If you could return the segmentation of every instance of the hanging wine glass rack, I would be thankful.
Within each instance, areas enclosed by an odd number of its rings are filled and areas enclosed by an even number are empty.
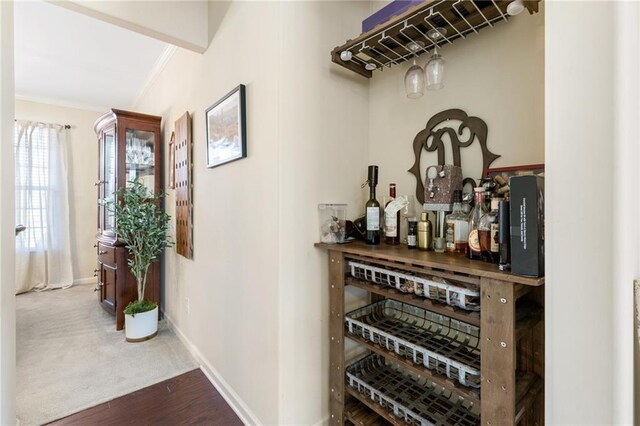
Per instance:
[[[426,53],[437,45],[451,44],[455,39],[464,38],[486,27],[493,27],[500,22],[507,22],[510,17],[506,11],[511,0],[428,0],[423,3],[363,34],[334,49],[331,53],[332,61],[367,78],[371,77],[375,69],[379,70],[396,65],[412,58],[414,53],[408,46],[421,41],[418,53]],[[437,42],[427,36],[428,31],[444,27],[447,35]],[[524,5],[530,14],[537,13],[540,0],[525,0]]]

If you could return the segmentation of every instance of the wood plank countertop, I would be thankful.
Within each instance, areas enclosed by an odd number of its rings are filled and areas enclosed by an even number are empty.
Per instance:
[[[438,253],[432,251],[410,250],[404,245],[393,246],[384,244],[376,245],[368,245],[361,241],[355,241],[344,244],[315,243],[315,247],[344,253],[348,255],[355,255],[375,259],[392,261],[409,265],[444,271],[453,271],[457,273],[511,282],[535,287],[544,285],[545,281],[544,277],[526,277],[500,271],[496,265],[475,260],[471,260],[463,256]]]

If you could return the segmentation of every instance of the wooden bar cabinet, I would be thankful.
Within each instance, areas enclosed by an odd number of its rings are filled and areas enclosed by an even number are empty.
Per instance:
[[[404,246],[369,246],[361,242],[346,244],[315,244],[328,252],[329,279],[330,399],[330,425],[413,424],[422,425],[435,424],[502,426],[507,425],[543,425],[544,419],[544,278],[530,278],[499,271],[497,266],[455,255],[409,250]],[[345,308],[345,288],[351,286],[367,291],[371,305],[346,313]],[[345,339],[354,340],[365,355],[354,360],[345,360]],[[389,318],[381,322],[387,330],[371,328],[361,320],[368,311],[370,319]],[[400,327],[396,336],[392,330],[403,317],[407,328]],[[422,339],[423,347],[414,344]]]

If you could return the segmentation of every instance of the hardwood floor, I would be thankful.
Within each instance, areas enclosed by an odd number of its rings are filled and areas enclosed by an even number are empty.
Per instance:
[[[240,420],[223,398],[212,385],[200,369],[189,372],[69,416],[51,423],[49,425],[205,425],[222,426],[243,425]]]

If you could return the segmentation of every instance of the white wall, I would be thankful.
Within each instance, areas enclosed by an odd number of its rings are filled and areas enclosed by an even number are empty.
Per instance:
[[[367,81],[347,74],[331,65],[327,54],[336,44],[357,31],[360,19],[369,11],[367,2],[282,2],[234,2],[229,5],[208,51],[202,56],[179,50],[135,109],[163,115],[165,140],[169,136],[175,120],[187,110],[193,114],[194,168],[194,260],[185,260],[170,249],[165,256],[165,308],[167,315],[196,348],[211,371],[248,414],[247,421],[269,424],[313,424],[321,421],[328,411],[326,370],[328,365],[326,265],[326,256],[312,246],[317,239],[317,203],[344,201],[357,206],[362,202],[359,184],[366,170],[368,124]],[[240,82],[247,86],[248,158],[212,170],[205,167],[204,110]],[[190,315],[186,310],[185,298],[190,299]],[[167,206],[172,206],[173,194],[171,190]]]
[[[546,351],[545,392],[546,423],[561,425],[608,425],[614,423],[614,408],[612,378],[617,360],[614,356],[612,337],[617,324],[613,322],[613,258],[623,248],[612,245],[612,220],[614,164],[613,39],[613,2],[546,2],[545,122],[546,172]],[[619,419],[631,420],[628,414],[618,413]],[[632,282],[627,282],[630,302]],[[633,313],[629,311],[624,314],[631,320]]]
[[[0,195],[0,254],[0,425],[15,424],[15,287],[14,283],[15,265],[14,253],[15,249],[14,194],[14,171],[13,148],[14,126],[14,107],[13,103],[14,91],[13,35],[13,2],[4,0],[0,5]]]
[[[632,280],[640,278],[640,222],[640,200],[633,195],[640,186],[640,175],[637,168],[640,163],[640,149],[638,145],[640,138],[640,48],[640,2],[620,2],[615,5],[614,18],[614,31],[612,51],[614,58],[614,113],[613,118],[615,122],[613,162],[614,166],[613,195],[614,199],[613,210],[614,214],[612,231],[613,263],[613,332],[613,370],[612,375],[614,424],[632,424],[634,420],[634,404],[640,404],[640,393],[634,391],[634,382],[640,386],[640,363],[633,359],[633,348],[639,344],[634,336]],[[635,412],[635,424],[640,423],[640,412]]]
[[[367,2],[285,2],[282,7],[284,33],[282,58],[280,99],[281,129],[279,188],[280,198],[279,314],[280,350],[280,425],[309,425],[318,423],[328,412],[328,262],[326,253],[312,246],[319,239],[317,203],[348,203],[348,217],[354,218],[360,215],[365,193],[359,186],[366,178],[368,155],[368,81],[330,62],[329,53],[334,47],[358,32],[360,23],[369,11]]]
[[[434,114],[447,109],[458,108],[485,121],[488,128],[487,146],[492,152],[502,156],[491,165],[495,167],[540,163],[544,161],[544,12],[533,15],[524,12],[506,23],[502,23],[444,47],[439,51],[447,62],[445,87],[438,91],[426,91],[423,97],[413,100],[407,98],[404,89],[404,75],[411,64],[407,63],[374,74],[370,88],[370,161],[380,167],[379,195],[388,194],[388,183],[396,182],[399,194],[415,194],[415,177],[407,171],[413,165],[414,157],[412,146],[415,135],[426,127],[427,122]],[[461,150],[462,173],[477,180],[482,171],[482,157],[478,142]],[[428,165],[437,163],[436,152],[423,154],[423,170]],[[428,55],[421,55],[417,60],[424,67]],[[451,149],[447,147],[447,159],[451,160]]]
[[[280,47],[280,4],[271,2],[233,2],[204,56],[179,49],[136,107],[137,111],[163,116],[163,135],[166,147],[175,121],[187,110],[193,115],[194,259],[188,260],[175,254],[175,249],[168,250],[165,256],[164,306],[166,314],[195,346],[209,367],[249,409],[249,423],[278,424],[278,262],[279,208],[278,166],[279,156],[279,70],[282,63],[277,60]],[[241,82],[247,86],[248,158],[213,169],[205,166],[205,110]],[[174,191],[169,190],[168,211],[174,217]],[[186,309],[186,297],[190,302],[190,315]],[[169,168],[165,167],[165,180]]]
[[[98,154],[98,146],[97,137],[93,129],[93,125],[98,117],[107,111],[98,112],[52,105],[21,100],[15,100],[15,115],[17,119],[21,119],[70,125],[69,134],[69,174],[70,184],[69,189],[71,241],[73,276],[74,281],[86,282],[94,280],[93,271],[96,266],[96,254],[92,247],[95,242],[97,224],[96,219],[97,215],[96,190],[93,184],[97,180]]]
[[[172,44],[201,53],[205,51],[208,45],[209,37],[208,18],[208,1],[196,1],[92,1],[46,0],[61,6],[75,11]]]

